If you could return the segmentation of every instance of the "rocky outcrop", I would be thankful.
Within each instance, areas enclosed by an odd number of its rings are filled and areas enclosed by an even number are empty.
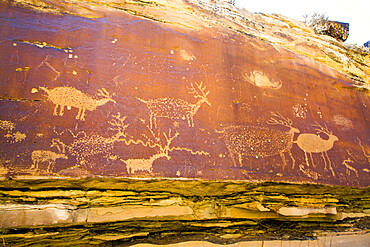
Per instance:
[[[317,27],[317,33],[327,35],[332,37],[340,41],[346,41],[349,35],[349,23],[345,23],[336,21],[329,21],[329,20],[322,23],[321,26]]]
[[[302,245],[314,244],[308,240],[316,239],[316,243],[329,236],[335,239],[338,231],[342,234],[351,234],[351,241],[361,240],[363,234],[368,237],[369,197],[368,189],[279,183],[249,183],[241,182],[158,180],[106,179],[91,178],[76,180],[10,180],[0,182],[1,201],[0,214],[0,224],[3,240],[7,245],[16,246],[21,244],[48,245],[68,245],[72,243],[79,246],[92,245],[132,245],[140,243],[168,244],[180,241],[209,241],[215,244],[228,244],[246,241],[257,240],[272,244],[277,240],[300,240]]]

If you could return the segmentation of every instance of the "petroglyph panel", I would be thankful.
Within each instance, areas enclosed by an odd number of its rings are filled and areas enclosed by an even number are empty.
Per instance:
[[[160,22],[143,16],[124,15],[118,10],[98,13],[106,18],[92,20],[66,14],[61,16],[43,15],[32,11],[9,7],[0,9],[3,22],[12,25],[0,25],[0,55],[4,63],[0,64],[0,165],[2,177],[33,176],[68,176],[75,177],[98,176],[158,177],[242,180],[306,182],[369,186],[369,154],[368,125],[369,106],[367,93],[348,88],[353,82],[336,71],[272,43],[238,32],[229,27],[224,28],[215,22],[203,19],[190,31],[186,26]],[[297,48],[301,47],[302,41],[294,40]],[[195,10],[188,18],[198,18]],[[95,7],[93,12],[108,6]],[[140,11],[151,11],[151,6]],[[67,9],[74,4],[66,4]],[[27,24],[27,29],[19,28]]]

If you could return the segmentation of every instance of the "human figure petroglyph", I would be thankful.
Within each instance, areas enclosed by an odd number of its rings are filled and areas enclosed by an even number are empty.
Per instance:
[[[329,166],[333,176],[335,176],[335,173],[332,167],[330,159],[327,153],[330,149],[332,149],[335,141],[338,141],[338,137],[334,135],[331,131],[329,131],[327,127],[324,127],[318,124],[314,125],[319,128],[316,128],[317,134],[308,133],[300,134],[297,139],[294,143],[296,143],[300,149],[304,150],[306,164],[308,167],[310,166],[308,158],[307,153],[309,154],[312,162],[312,165],[315,166],[312,157],[312,153],[321,153],[325,165],[324,169],[327,170],[327,164],[326,159],[328,160]],[[323,133],[328,136],[328,140],[322,139],[318,134]]]
[[[242,165],[242,160],[243,156],[249,156],[257,158],[263,158],[271,156],[280,155],[285,167],[286,164],[285,153],[288,153],[292,160],[294,169],[295,160],[291,152],[291,149],[293,145],[293,138],[295,133],[299,133],[298,129],[292,127],[292,121],[278,113],[271,113],[272,117],[267,123],[271,125],[281,125],[289,128],[289,130],[285,132],[264,127],[254,126],[229,126],[219,133],[222,133],[229,152],[235,164],[236,156],[241,167]]]
[[[191,82],[191,88],[188,87],[189,93],[194,95],[194,98],[199,99],[195,104],[186,101],[181,99],[164,98],[145,100],[138,98],[137,99],[146,104],[146,105],[150,112],[150,128],[153,128],[153,125],[156,126],[156,118],[182,119],[187,119],[189,127],[194,127],[193,119],[195,115],[203,103],[207,103],[210,107],[211,105],[207,98],[209,91],[206,91],[206,86],[202,87],[202,82],[199,84],[195,83],[195,87]]]
[[[32,170],[36,170],[36,172],[39,168],[39,164],[42,163],[47,162],[48,164],[48,166],[46,170],[48,173],[51,172],[50,168],[55,165],[57,159],[68,159],[68,156],[63,153],[56,153],[52,151],[46,150],[36,150],[32,152],[31,157],[33,163],[31,167]]]
[[[78,114],[75,118],[85,122],[85,110],[94,111],[98,107],[104,105],[109,102],[117,103],[112,99],[111,95],[107,92],[105,88],[99,89],[97,96],[104,97],[100,99],[94,99],[89,95],[82,92],[72,87],[63,86],[61,87],[56,87],[52,89],[48,89],[44,87],[40,87],[38,88],[46,92],[50,101],[55,104],[53,115],[58,115],[58,107],[60,107],[59,116],[63,116],[64,112],[64,107],[67,107],[67,109],[71,109],[72,106],[78,109]],[[32,90],[33,94],[34,93],[38,92],[37,88]]]

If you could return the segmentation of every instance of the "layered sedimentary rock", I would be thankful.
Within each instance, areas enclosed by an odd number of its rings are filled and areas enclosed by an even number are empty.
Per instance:
[[[316,237],[305,224],[306,215],[315,215],[314,226],[322,232],[348,229],[343,224],[366,232],[368,209],[362,202],[368,202],[369,169],[369,67],[370,55],[368,49],[346,45],[326,36],[318,36],[304,24],[282,16],[250,13],[223,2],[203,1],[12,1],[0,4],[0,55],[0,93],[0,173],[2,177],[2,227],[6,227],[7,240],[12,241],[20,233],[15,227],[30,225],[52,225],[51,235],[64,229],[69,232],[61,239],[79,235],[81,226],[92,232],[107,228],[106,222],[118,221],[112,236],[105,232],[95,244],[121,239],[149,241],[159,231],[173,231],[169,241],[176,242],[183,230],[196,235],[209,226],[209,239],[215,237],[215,230],[225,226],[222,236],[231,241],[258,239],[275,239],[280,237],[262,238],[262,234],[271,234],[297,220],[302,223],[301,232],[289,233],[292,239]],[[293,185],[303,196],[304,188],[309,188],[314,200],[294,200],[297,194],[281,195],[281,189],[290,187],[280,182],[305,183],[366,187],[360,188]],[[112,186],[115,182],[105,180],[97,187],[100,177],[156,179],[167,178],[181,180],[175,182],[171,180],[144,182],[137,180],[115,180],[121,187]],[[258,181],[276,181],[268,192],[258,189],[252,198],[247,192]],[[25,238],[35,231],[40,244],[51,236],[41,233],[44,226],[24,227]],[[119,233],[124,226],[136,228],[137,219],[151,221],[146,231],[127,230],[125,234]],[[208,186],[216,191],[211,197],[194,189],[194,185],[205,191]],[[180,179],[218,180],[213,185],[208,182],[187,182]],[[44,222],[32,220],[41,212],[49,218]],[[331,190],[342,191],[329,199],[324,194]],[[243,232],[233,233],[241,219]],[[158,224],[153,217],[159,217],[169,224]],[[321,222],[330,222],[328,228],[320,228]],[[82,244],[92,241],[88,235]],[[70,180],[88,177],[92,180]],[[240,199],[233,196],[243,191]],[[183,195],[180,188],[190,192]],[[267,224],[266,231],[258,232]],[[34,184],[44,185],[35,189]]]

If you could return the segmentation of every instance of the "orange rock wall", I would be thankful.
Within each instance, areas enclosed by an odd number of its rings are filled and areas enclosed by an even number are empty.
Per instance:
[[[259,39],[219,27],[192,29],[151,20],[116,11],[106,12],[102,18],[91,19],[70,15],[63,16],[37,12],[3,5],[0,9],[1,16],[0,35],[0,139],[1,174],[5,177],[73,176],[155,177],[192,178],[230,180],[267,180],[369,186],[369,95],[351,88],[352,81],[340,73],[315,61]]]

